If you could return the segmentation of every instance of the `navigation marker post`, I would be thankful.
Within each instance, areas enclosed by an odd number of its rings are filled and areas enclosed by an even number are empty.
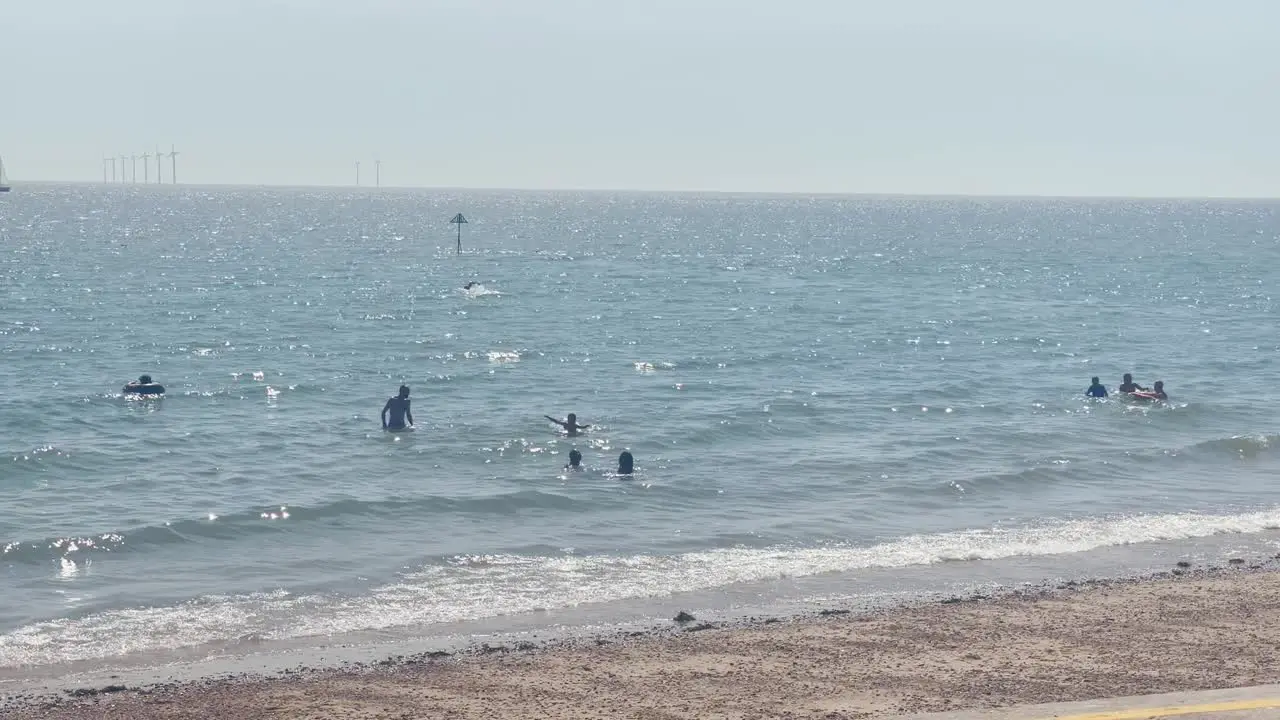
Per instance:
[[[457,227],[457,254],[461,254],[461,228],[462,224],[467,224],[468,222],[462,214],[458,213],[450,220],[450,224],[455,224]]]

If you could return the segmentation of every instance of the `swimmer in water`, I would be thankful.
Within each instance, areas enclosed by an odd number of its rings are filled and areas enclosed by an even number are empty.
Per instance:
[[[566,471],[568,469],[581,470],[582,468],[581,463],[582,455],[576,448],[571,450],[569,457],[569,462],[565,467]]]
[[[1099,377],[1093,377],[1091,380],[1091,385],[1086,392],[1089,397],[1096,398],[1106,398],[1108,395],[1106,388],[1100,382]]]
[[[1123,382],[1118,388],[1121,393],[1132,393],[1138,391],[1145,391],[1148,389],[1134,382],[1131,374],[1127,373],[1123,375]]]
[[[464,289],[469,290],[479,285],[479,283],[475,281],[469,281],[464,287]]]
[[[624,450],[619,457],[618,474],[625,475],[629,475],[633,474],[633,455],[628,451]]]
[[[128,383],[123,389],[123,394],[146,395],[163,395],[165,391],[164,387],[158,383],[154,383],[150,375],[141,375],[137,381]]]
[[[408,426],[412,426],[414,421],[411,414],[409,397],[410,389],[407,385],[400,385],[398,396],[390,398],[385,404],[381,414],[383,430],[398,431],[406,429],[405,419],[408,419]],[[390,413],[390,419],[387,418]]]
[[[564,422],[548,416],[543,417],[564,428],[569,436],[576,436],[579,430],[584,430],[590,428],[590,425],[583,424],[579,425],[576,420],[576,415],[570,412]]]
[[[1164,385],[1163,381],[1156,381],[1152,391],[1156,399],[1163,401],[1167,401],[1168,397],[1164,390]]]

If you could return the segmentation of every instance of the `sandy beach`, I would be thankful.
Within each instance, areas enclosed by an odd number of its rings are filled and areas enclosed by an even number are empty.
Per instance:
[[[1100,581],[1016,591],[999,597],[947,601],[859,616],[836,609],[815,617],[767,620],[744,627],[716,627],[694,620],[675,633],[596,639],[593,644],[532,649],[503,648],[447,657],[401,659],[374,667],[300,673],[282,678],[215,681],[160,688],[119,690],[8,708],[6,718],[158,718],[262,718],[380,720],[419,718],[874,718],[928,712],[1275,683],[1280,676],[1280,562],[1270,559],[1242,561],[1226,568],[1182,569],[1141,580]]]

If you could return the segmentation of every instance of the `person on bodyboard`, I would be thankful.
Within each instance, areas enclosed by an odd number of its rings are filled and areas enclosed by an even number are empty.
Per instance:
[[[141,375],[137,381],[127,383],[122,392],[126,395],[155,396],[160,396],[165,393],[165,389],[163,385],[153,382],[151,376],[147,375]]]

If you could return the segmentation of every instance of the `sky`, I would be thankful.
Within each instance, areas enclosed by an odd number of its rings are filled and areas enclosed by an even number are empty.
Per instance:
[[[375,159],[386,186],[686,190],[747,192],[1280,197],[1280,4],[1270,0],[1079,0],[1069,3],[990,0],[317,0],[0,0],[0,152],[12,181],[102,181],[103,158],[176,147],[180,183],[352,186],[359,160],[363,184],[372,184]]]

